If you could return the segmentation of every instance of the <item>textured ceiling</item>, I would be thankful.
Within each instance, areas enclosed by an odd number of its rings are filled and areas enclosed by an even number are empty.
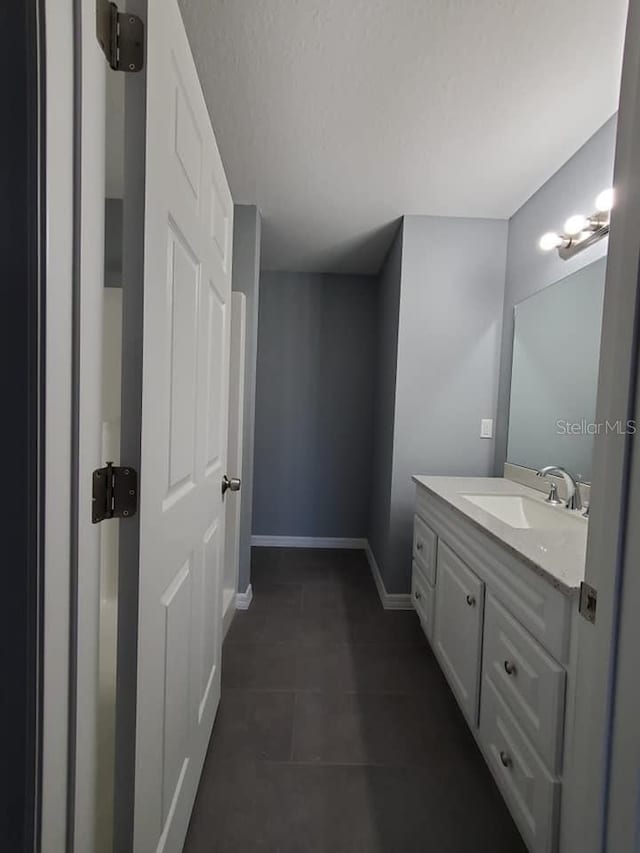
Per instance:
[[[377,272],[387,247],[394,222],[402,213],[504,218],[509,216],[616,111],[627,0],[179,0],[235,203],[257,204],[263,215],[263,268],[268,269],[335,272]]]

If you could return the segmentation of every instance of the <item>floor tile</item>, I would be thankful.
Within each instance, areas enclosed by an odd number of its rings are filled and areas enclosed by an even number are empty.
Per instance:
[[[320,582],[303,586],[302,605],[301,610],[304,615],[315,615],[335,611],[342,613],[348,616],[358,616],[372,612],[378,614],[383,611],[378,592],[372,580],[368,585],[364,581],[358,584],[347,585],[334,582]]]
[[[222,683],[224,687],[276,690],[292,690],[296,687],[297,665],[297,652],[295,644],[275,643],[253,644],[225,643],[222,662]]]
[[[424,633],[421,627],[419,619],[414,611],[392,610],[385,610],[364,615],[360,618],[356,615],[352,620],[353,624],[351,631],[352,641],[356,643],[388,643],[415,644],[423,646],[425,641]]]
[[[383,611],[363,552],[292,549],[254,549],[252,557],[253,603],[248,611],[237,614],[223,647],[222,698],[184,849],[189,853],[415,853],[526,853],[525,848],[413,612]]]
[[[510,818],[504,811],[492,781],[472,796],[463,780],[461,786],[446,768],[437,775],[424,768],[320,766],[245,762],[218,762],[212,772],[205,771],[206,787],[201,786],[185,847],[185,853],[270,851],[282,853],[453,853],[525,853],[525,849]]]
[[[382,764],[403,766],[424,765],[435,766],[443,761],[460,763],[461,751],[470,748],[468,731],[457,715],[448,720],[440,715],[437,725],[426,725],[425,712],[430,707],[426,701],[417,702],[412,696],[394,694],[298,693],[295,699],[293,749],[292,760],[299,762],[339,764]]]
[[[265,581],[257,590],[253,589],[253,597],[250,609],[252,613],[286,613],[301,612],[303,588],[302,584],[292,583],[273,583]]]
[[[251,576],[252,584],[258,590],[266,584],[287,583],[307,584],[312,583],[337,583],[351,585],[371,583],[371,576],[365,554],[360,550],[338,549],[300,549],[254,548],[252,552]]]
[[[235,758],[248,758],[287,761],[291,758],[293,728],[294,694],[287,692],[270,692],[228,688],[223,691],[211,743],[212,756],[216,760]]]
[[[302,632],[301,615],[297,609],[279,609],[271,610],[265,609],[256,609],[256,612],[240,611],[236,613],[225,640],[226,644],[243,643],[277,643],[288,642],[292,643],[297,642]]]
[[[433,690],[434,679],[438,686],[436,689],[443,690],[443,679],[433,655],[425,644],[412,646],[377,644],[356,645],[328,644],[320,646],[308,646],[302,645],[297,649],[295,686],[304,690],[334,690],[338,684],[346,692],[408,693],[423,693]]]
[[[328,609],[304,613],[300,625],[299,641],[308,646],[331,643],[345,643],[362,644],[366,643],[413,644],[423,646],[425,641],[419,620],[415,613],[408,611],[385,611],[381,607],[377,609],[355,609],[351,611],[340,609]],[[314,593],[308,586],[305,590],[305,600]]]

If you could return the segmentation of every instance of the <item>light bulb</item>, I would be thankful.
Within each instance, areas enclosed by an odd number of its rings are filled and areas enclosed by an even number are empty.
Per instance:
[[[604,213],[608,213],[612,208],[614,204],[614,190],[611,188],[603,191],[597,196],[595,204],[598,211]]]
[[[539,246],[542,251],[550,251],[562,245],[562,238],[556,232],[547,232],[539,239]]]
[[[575,214],[567,219],[564,225],[564,231],[570,236],[577,236],[586,230],[589,230],[590,226],[589,220],[583,214]]]

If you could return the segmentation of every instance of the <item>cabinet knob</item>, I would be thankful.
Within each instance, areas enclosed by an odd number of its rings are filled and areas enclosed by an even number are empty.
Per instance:
[[[475,597],[469,594],[467,594],[466,599],[467,604],[471,607],[475,606],[476,601]]]
[[[504,668],[506,672],[510,676],[516,675],[516,666],[512,661],[506,660],[504,662]]]
[[[500,751],[500,758],[502,765],[506,768],[510,768],[513,762],[510,756],[504,751]]]
[[[421,593],[417,590],[416,590],[414,594],[415,598],[419,601],[422,597]]]
[[[423,544],[421,541],[417,541],[416,547],[417,551],[422,551],[423,549]]]

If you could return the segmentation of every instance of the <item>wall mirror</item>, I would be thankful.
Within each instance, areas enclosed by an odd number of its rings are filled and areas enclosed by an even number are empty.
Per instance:
[[[596,431],[595,414],[606,263],[606,258],[602,258],[536,293],[515,307],[513,353],[507,461],[516,465],[537,469],[548,464],[560,465],[579,477],[582,482],[591,482],[593,439]]]

